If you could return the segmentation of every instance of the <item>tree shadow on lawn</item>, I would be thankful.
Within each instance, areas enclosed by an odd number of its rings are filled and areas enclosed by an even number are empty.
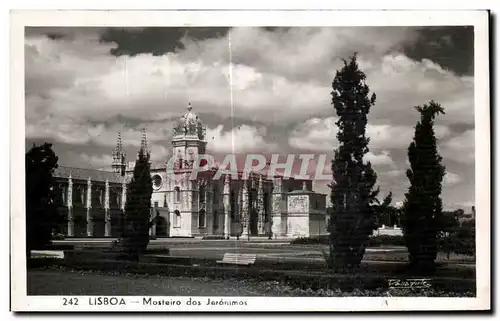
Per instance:
[[[409,275],[408,268],[408,255],[407,251],[398,250],[389,252],[366,252],[360,267],[356,272],[362,274],[368,273],[370,274],[393,275],[403,276]],[[293,257],[287,257],[285,252],[282,257],[263,258],[258,256],[254,268],[282,270],[310,271],[328,273],[332,273],[326,266],[323,255],[320,251],[316,252],[308,252],[301,255],[293,255]],[[155,254],[161,257],[161,263],[170,264],[185,264],[190,265],[195,264],[205,266],[221,266],[215,262],[221,258],[217,257],[207,257],[185,256],[181,257],[173,256],[170,257],[170,251],[166,244],[154,244],[149,246],[146,254],[147,258],[143,257],[140,261],[145,262],[153,262]],[[461,261],[457,258],[452,258],[448,261],[442,261],[444,254],[440,254],[436,266],[435,276],[450,277],[460,277],[475,278],[475,265],[461,266],[455,263],[467,263],[474,262],[472,258],[468,258],[460,257]],[[109,249],[109,243],[107,247],[99,247],[95,246],[90,248],[79,246],[74,250],[89,252],[100,253],[105,256]],[[413,272],[411,275],[417,275]]]
[[[358,274],[377,275],[391,277],[430,277],[427,274],[409,271],[409,263],[385,262],[362,262],[354,274]],[[270,261],[264,262],[261,261],[256,263],[255,268],[290,271],[299,271],[305,273],[338,274],[335,273],[324,265],[316,264],[305,262],[274,262]],[[464,266],[453,264],[437,263],[435,272],[430,276],[435,277],[448,277],[476,279],[475,266]]]

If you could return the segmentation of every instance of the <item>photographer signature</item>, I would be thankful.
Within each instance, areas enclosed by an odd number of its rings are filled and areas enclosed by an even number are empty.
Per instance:
[[[390,279],[388,280],[389,284],[389,289],[393,289],[398,288],[398,289],[405,288],[410,288],[408,289],[417,288],[429,288],[433,285],[430,284],[430,279],[406,279],[402,280],[398,279]]]

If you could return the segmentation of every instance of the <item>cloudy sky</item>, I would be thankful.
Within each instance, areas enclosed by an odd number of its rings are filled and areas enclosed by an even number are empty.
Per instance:
[[[369,116],[368,134],[371,138],[369,158],[376,169],[382,197],[392,190],[395,201],[401,201],[408,186],[406,150],[411,140],[418,114],[412,107],[434,100],[442,104],[446,112],[436,122],[439,149],[447,169],[444,185],[443,197],[446,208],[469,207],[474,203],[474,154],[473,29],[465,27],[413,28],[396,27],[372,28],[363,27],[345,28],[327,28],[27,28],[25,40],[26,134],[27,148],[34,143],[52,142],[61,165],[100,169],[109,168],[117,130],[122,130],[129,160],[133,161],[141,135],[141,128],[146,127],[155,164],[164,162],[171,153],[172,124],[184,113],[189,101],[208,128],[208,150],[216,156],[231,152],[233,137],[237,153],[300,153],[327,154],[330,160],[336,143],[335,113],[330,103],[331,83],[337,69],[342,66],[342,60],[357,52],[360,66],[367,75],[367,83],[377,96],[377,102]],[[232,87],[228,81],[230,56],[227,33],[231,33]],[[316,182],[316,190],[327,193],[326,182]],[[233,103],[231,107],[230,87],[232,91]]]

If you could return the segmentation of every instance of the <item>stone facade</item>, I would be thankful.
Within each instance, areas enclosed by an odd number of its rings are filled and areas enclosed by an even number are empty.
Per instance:
[[[321,234],[326,234],[326,195],[313,192],[311,180],[286,179],[279,176],[269,179],[266,175],[258,173],[238,173],[237,179],[228,175],[216,176],[217,168],[198,173],[195,179],[191,179],[194,161],[197,155],[206,153],[206,128],[190,106],[173,129],[172,152],[174,156],[173,163],[151,169],[153,192],[151,200],[151,218],[154,224],[149,233],[158,237],[190,237],[201,236],[244,237],[262,235],[268,235],[271,230],[273,237],[302,237]],[[118,237],[122,230],[126,197],[126,187],[133,174],[133,166],[126,166],[126,158],[122,145],[120,133],[118,133],[117,145],[113,152],[112,172],[64,167],[59,167],[55,173],[64,202],[62,210],[67,213],[68,223],[62,230],[69,237]],[[147,150],[146,135],[144,130],[140,148]]]
[[[70,237],[102,237],[119,236],[121,232],[121,223],[123,219],[123,189],[126,185],[125,178],[116,173],[58,166],[54,174],[56,179],[62,206],[61,210],[67,214],[67,224],[60,227],[61,232]]]

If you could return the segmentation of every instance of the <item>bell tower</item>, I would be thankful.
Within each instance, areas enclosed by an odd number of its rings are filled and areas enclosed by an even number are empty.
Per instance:
[[[117,137],[117,141],[115,149],[112,152],[112,171],[118,173],[122,176],[126,175],[125,174],[126,168],[126,154],[123,148],[121,134],[120,130],[118,130]]]
[[[199,154],[204,154],[206,151],[206,126],[204,126],[199,118],[192,110],[193,109],[191,103],[189,103],[186,113],[182,116],[173,130],[173,137],[172,141],[173,149],[173,155],[176,159],[174,166],[174,169],[192,169],[194,161]]]

